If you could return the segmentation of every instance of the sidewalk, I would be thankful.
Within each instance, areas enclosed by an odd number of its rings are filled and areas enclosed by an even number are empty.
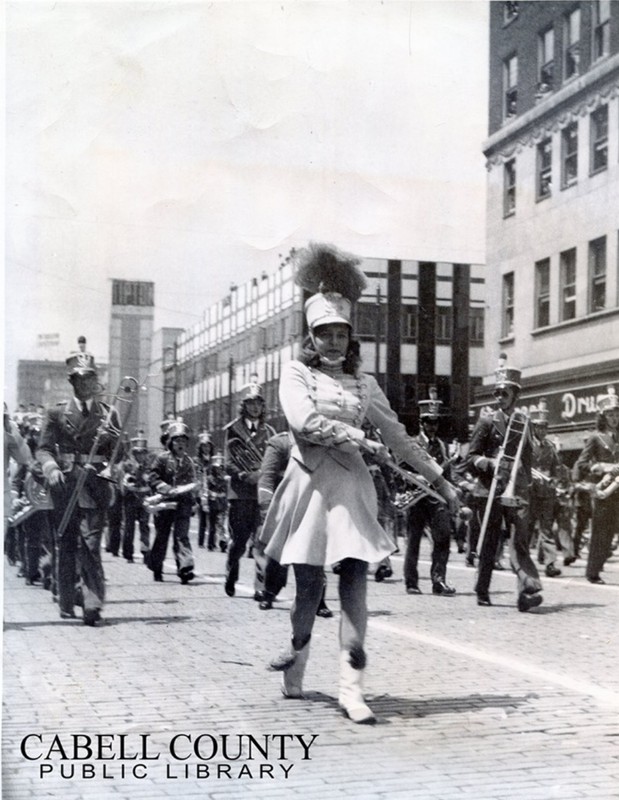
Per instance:
[[[593,586],[584,581],[582,560],[557,579],[545,580],[544,605],[534,613],[520,615],[515,609],[515,578],[508,572],[494,575],[492,609],[477,608],[472,590],[474,573],[453,553],[448,578],[459,590],[453,599],[431,596],[427,562],[421,565],[421,596],[407,596],[403,589],[401,556],[394,559],[394,578],[379,584],[369,579],[369,608],[367,696],[380,721],[375,727],[354,726],[337,711],[338,606],[335,576],[329,575],[327,602],[337,615],[316,622],[306,680],[307,700],[295,701],[281,697],[278,676],[264,667],[289,638],[290,585],[272,611],[262,612],[253,600],[253,561],[244,558],[236,598],[227,598],[223,590],[225,555],[196,549],[197,577],[191,585],[182,587],[170,566],[161,585],[143,565],[104,555],[108,595],[104,627],[91,629],[76,621],[60,620],[49,593],[16,577],[16,567],[5,566],[3,786],[4,798],[247,798],[396,798],[492,800],[619,797],[619,682],[617,634],[619,627],[619,562],[613,557],[606,570],[607,586]],[[72,751],[75,735],[90,736],[78,739],[77,761]],[[25,747],[30,762],[19,751],[27,735]]]

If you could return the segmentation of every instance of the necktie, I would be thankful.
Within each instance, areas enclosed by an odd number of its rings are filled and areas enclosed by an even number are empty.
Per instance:
[[[82,408],[81,412],[83,417],[88,417],[89,415],[89,410],[86,401],[82,401]]]
[[[251,423],[250,426],[250,435],[253,436],[254,436],[257,430],[256,424],[255,423]]]

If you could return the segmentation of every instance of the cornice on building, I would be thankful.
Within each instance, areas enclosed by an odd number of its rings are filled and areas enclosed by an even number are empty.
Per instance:
[[[486,167],[489,171],[494,166],[505,162],[524,149],[538,143],[543,139],[593,111],[602,104],[619,95],[619,54],[615,54],[583,75],[571,81],[527,112],[505,125],[486,140],[483,145],[482,150],[487,159]]]

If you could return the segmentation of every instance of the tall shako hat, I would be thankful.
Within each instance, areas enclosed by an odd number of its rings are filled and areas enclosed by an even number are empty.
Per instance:
[[[435,386],[430,386],[428,390],[428,395],[429,399],[419,401],[418,403],[420,419],[424,419],[428,420],[433,419],[438,420],[442,403],[438,398],[437,391]]]
[[[185,423],[177,421],[172,421],[166,431],[167,435],[167,439],[168,443],[174,439],[180,437],[184,437],[189,439],[189,428]]]
[[[539,401],[538,405],[535,411],[532,413],[531,418],[534,425],[548,425],[549,421],[549,412],[546,398],[541,397]]]
[[[350,254],[341,251],[329,244],[317,243],[310,243],[306,248],[296,251],[294,274],[296,285],[314,294],[306,301],[304,308],[309,329],[313,330],[321,325],[336,323],[351,325],[352,304],[358,300],[367,284],[365,276],[358,266],[361,260]]]
[[[506,366],[507,356],[505,353],[501,353],[499,357],[498,367],[495,371],[495,387],[498,388],[505,386],[514,386],[520,389],[521,387],[521,370],[509,367]]]
[[[261,385],[256,381],[250,381],[241,388],[241,401],[258,399],[256,400],[264,400],[264,397]]]
[[[86,351],[86,339],[83,335],[78,338],[78,351],[72,351],[65,361],[68,369],[68,376],[81,375],[96,374],[96,367],[93,355]]]
[[[607,386],[607,394],[600,398],[597,403],[598,411],[601,413],[615,409],[619,409],[619,397],[618,397],[614,386]]]

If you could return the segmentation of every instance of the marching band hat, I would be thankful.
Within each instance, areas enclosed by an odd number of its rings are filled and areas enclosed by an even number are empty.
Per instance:
[[[68,375],[69,377],[77,375],[82,376],[91,374],[96,376],[97,372],[93,355],[86,352],[74,352],[69,355],[65,362],[68,369]]]
[[[619,409],[619,398],[613,385],[606,388],[608,393],[600,398],[597,403],[598,410],[601,414],[611,410]]]
[[[506,353],[501,353],[499,359],[498,367],[495,371],[495,385],[497,389],[504,386],[513,386],[519,389],[521,388],[521,370],[505,366],[507,358]]]
[[[549,412],[546,398],[540,398],[537,408],[531,415],[532,424],[539,426],[543,425],[547,426],[549,423]]]
[[[198,436],[198,444],[208,444],[212,441],[208,432],[201,432]]]
[[[418,403],[420,419],[424,419],[428,420],[433,419],[438,420],[442,403],[437,397],[436,387],[430,386],[428,391],[429,399],[420,401]]]
[[[185,423],[176,421],[172,421],[166,431],[168,443],[169,442],[176,438],[183,437],[190,439],[189,432],[189,428]]]
[[[241,401],[250,400],[264,400],[262,388],[259,383],[255,382],[251,382],[242,387],[241,392]]]
[[[222,467],[224,462],[223,456],[221,452],[218,452],[212,457],[211,462],[211,466],[216,467]]]
[[[144,435],[144,431],[138,431],[138,435],[130,440],[132,447],[132,451],[142,451],[147,450],[147,439]]]
[[[365,276],[359,267],[360,260],[351,254],[345,253],[328,244],[310,243],[307,247],[295,252],[295,282],[302,288],[313,293],[306,302],[304,308],[308,327],[312,331],[321,325],[336,323],[341,323],[351,326],[352,305],[361,295],[367,284]]]

